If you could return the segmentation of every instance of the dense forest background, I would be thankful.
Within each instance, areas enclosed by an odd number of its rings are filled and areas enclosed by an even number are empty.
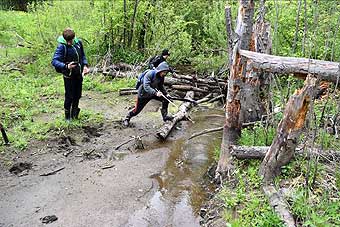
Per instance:
[[[164,48],[168,48],[172,51],[171,64],[190,64],[200,72],[207,72],[216,71],[225,65],[227,57],[226,47],[227,43],[224,8],[227,3],[233,6],[232,14],[235,18],[237,14],[237,1],[163,1],[120,0],[116,1],[2,1],[2,7],[6,9],[26,10],[15,17],[10,16],[3,11],[1,17],[1,40],[7,40],[2,45],[14,45],[18,44],[12,39],[18,35],[31,45],[33,52],[51,54],[56,45],[56,38],[66,26],[73,27],[78,36],[84,40],[90,61],[94,64],[103,56],[108,53],[112,54],[114,61],[123,61],[129,63],[135,63],[144,61]],[[339,42],[340,36],[339,31],[340,19],[339,4],[335,1],[299,0],[288,0],[284,1],[267,1],[266,17],[272,25],[273,51],[274,55],[308,57],[333,61],[339,59]]]

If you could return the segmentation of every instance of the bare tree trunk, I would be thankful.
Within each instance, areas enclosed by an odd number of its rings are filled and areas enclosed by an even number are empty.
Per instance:
[[[292,50],[294,53],[296,48],[298,35],[299,29],[299,23],[301,8],[301,0],[299,0],[298,5],[298,9],[296,19],[296,23],[295,32],[293,45]]]
[[[305,57],[305,47],[306,43],[307,29],[308,29],[307,26],[308,26],[307,23],[307,0],[304,0],[304,30],[302,44],[302,52]]]
[[[134,9],[133,16],[131,20],[131,28],[129,37],[128,42],[128,46],[130,47],[132,46],[132,42],[134,33],[135,20],[136,18],[137,10],[139,2],[139,0],[135,0]]]
[[[241,98],[240,92],[243,85],[243,80],[245,77],[247,60],[238,54],[238,49],[249,49],[252,32],[252,28],[254,11],[254,0],[240,0],[240,4],[238,14],[236,33],[238,37],[238,41],[234,47],[232,59],[233,61],[230,73],[228,85],[226,109],[226,121],[223,130],[223,134],[220,157],[216,171],[220,174],[225,175],[232,168],[230,150],[230,145],[236,144],[241,132],[242,122],[240,122]]]
[[[295,149],[297,145],[297,141],[301,133],[301,130],[304,124],[310,104],[313,100],[315,91],[317,84],[317,79],[312,77],[309,75],[306,80],[304,87],[300,90],[296,91],[294,95],[291,96],[286,106],[284,113],[283,118],[279,124],[277,130],[277,134],[272,143],[261,165],[259,174],[263,177],[264,181],[266,184],[270,183],[273,179],[279,172],[281,167],[289,162],[292,158],[294,154]]]
[[[232,19],[231,10],[231,6],[226,6],[225,9],[225,16],[226,24],[227,40],[227,46],[229,57],[229,68],[231,67],[232,63],[232,54],[233,48],[234,36],[232,26]]]
[[[128,0],[124,0],[123,3],[124,20],[123,33],[123,44],[125,48],[126,45],[126,33],[127,17],[127,12],[126,1]]]

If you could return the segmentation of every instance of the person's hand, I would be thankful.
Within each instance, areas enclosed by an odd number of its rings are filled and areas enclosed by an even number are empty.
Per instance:
[[[83,75],[85,75],[89,73],[89,69],[85,64],[83,71]]]
[[[77,63],[73,61],[71,62],[68,64],[67,63],[67,68],[70,69],[72,69],[76,67],[77,65]]]
[[[157,91],[156,95],[157,97],[161,97],[162,96],[162,92],[158,91]]]

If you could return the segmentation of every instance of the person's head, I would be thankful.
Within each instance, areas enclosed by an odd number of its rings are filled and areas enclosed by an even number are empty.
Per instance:
[[[163,49],[162,51],[162,55],[165,59],[169,57],[170,55],[170,53],[168,49]]]
[[[170,68],[167,62],[163,61],[164,62],[160,63],[156,69],[157,70],[157,74],[161,76],[162,77],[166,75],[170,70]]]
[[[70,28],[66,28],[63,32],[63,34],[62,34],[64,39],[65,39],[68,44],[72,44],[74,37],[75,39],[75,34],[74,30]]]

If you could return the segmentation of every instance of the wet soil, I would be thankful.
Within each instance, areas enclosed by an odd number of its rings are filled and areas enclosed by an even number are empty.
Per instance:
[[[192,134],[205,128],[216,127],[223,123],[223,114],[221,110],[208,107],[195,108],[191,115],[194,122],[180,122],[165,143],[158,141],[154,134],[162,124],[158,102],[150,102],[140,115],[132,119],[130,127],[126,128],[121,125],[121,119],[134,104],[135,96],[118,97],[116,93],[99,94],[92,92],[86,92],[81,100],[81,107],[104,115],[104,123],[85,126],[76,130],[55,134],[45,141],[32,141],[24,152],[18,152],[9,147],[7,152],[1,156],[0,177],[0,227],[19,226],[46,226],[42,223],[43,217],[55,215],[57,219],[47,225],[52,226],[199,226],[200,220],[199,211],[209,189],[203,185],[203,176],[213,159],[215,149],[221,141],[220,133],[207,134],[190,140],[186,139]],[[142,135],[144,150],[136,149],[134,139],[116,149],[123,142]],[[16,167],[13,172],[8,170],[12,167]],[[47,122],[49,117],[42,116]]]

